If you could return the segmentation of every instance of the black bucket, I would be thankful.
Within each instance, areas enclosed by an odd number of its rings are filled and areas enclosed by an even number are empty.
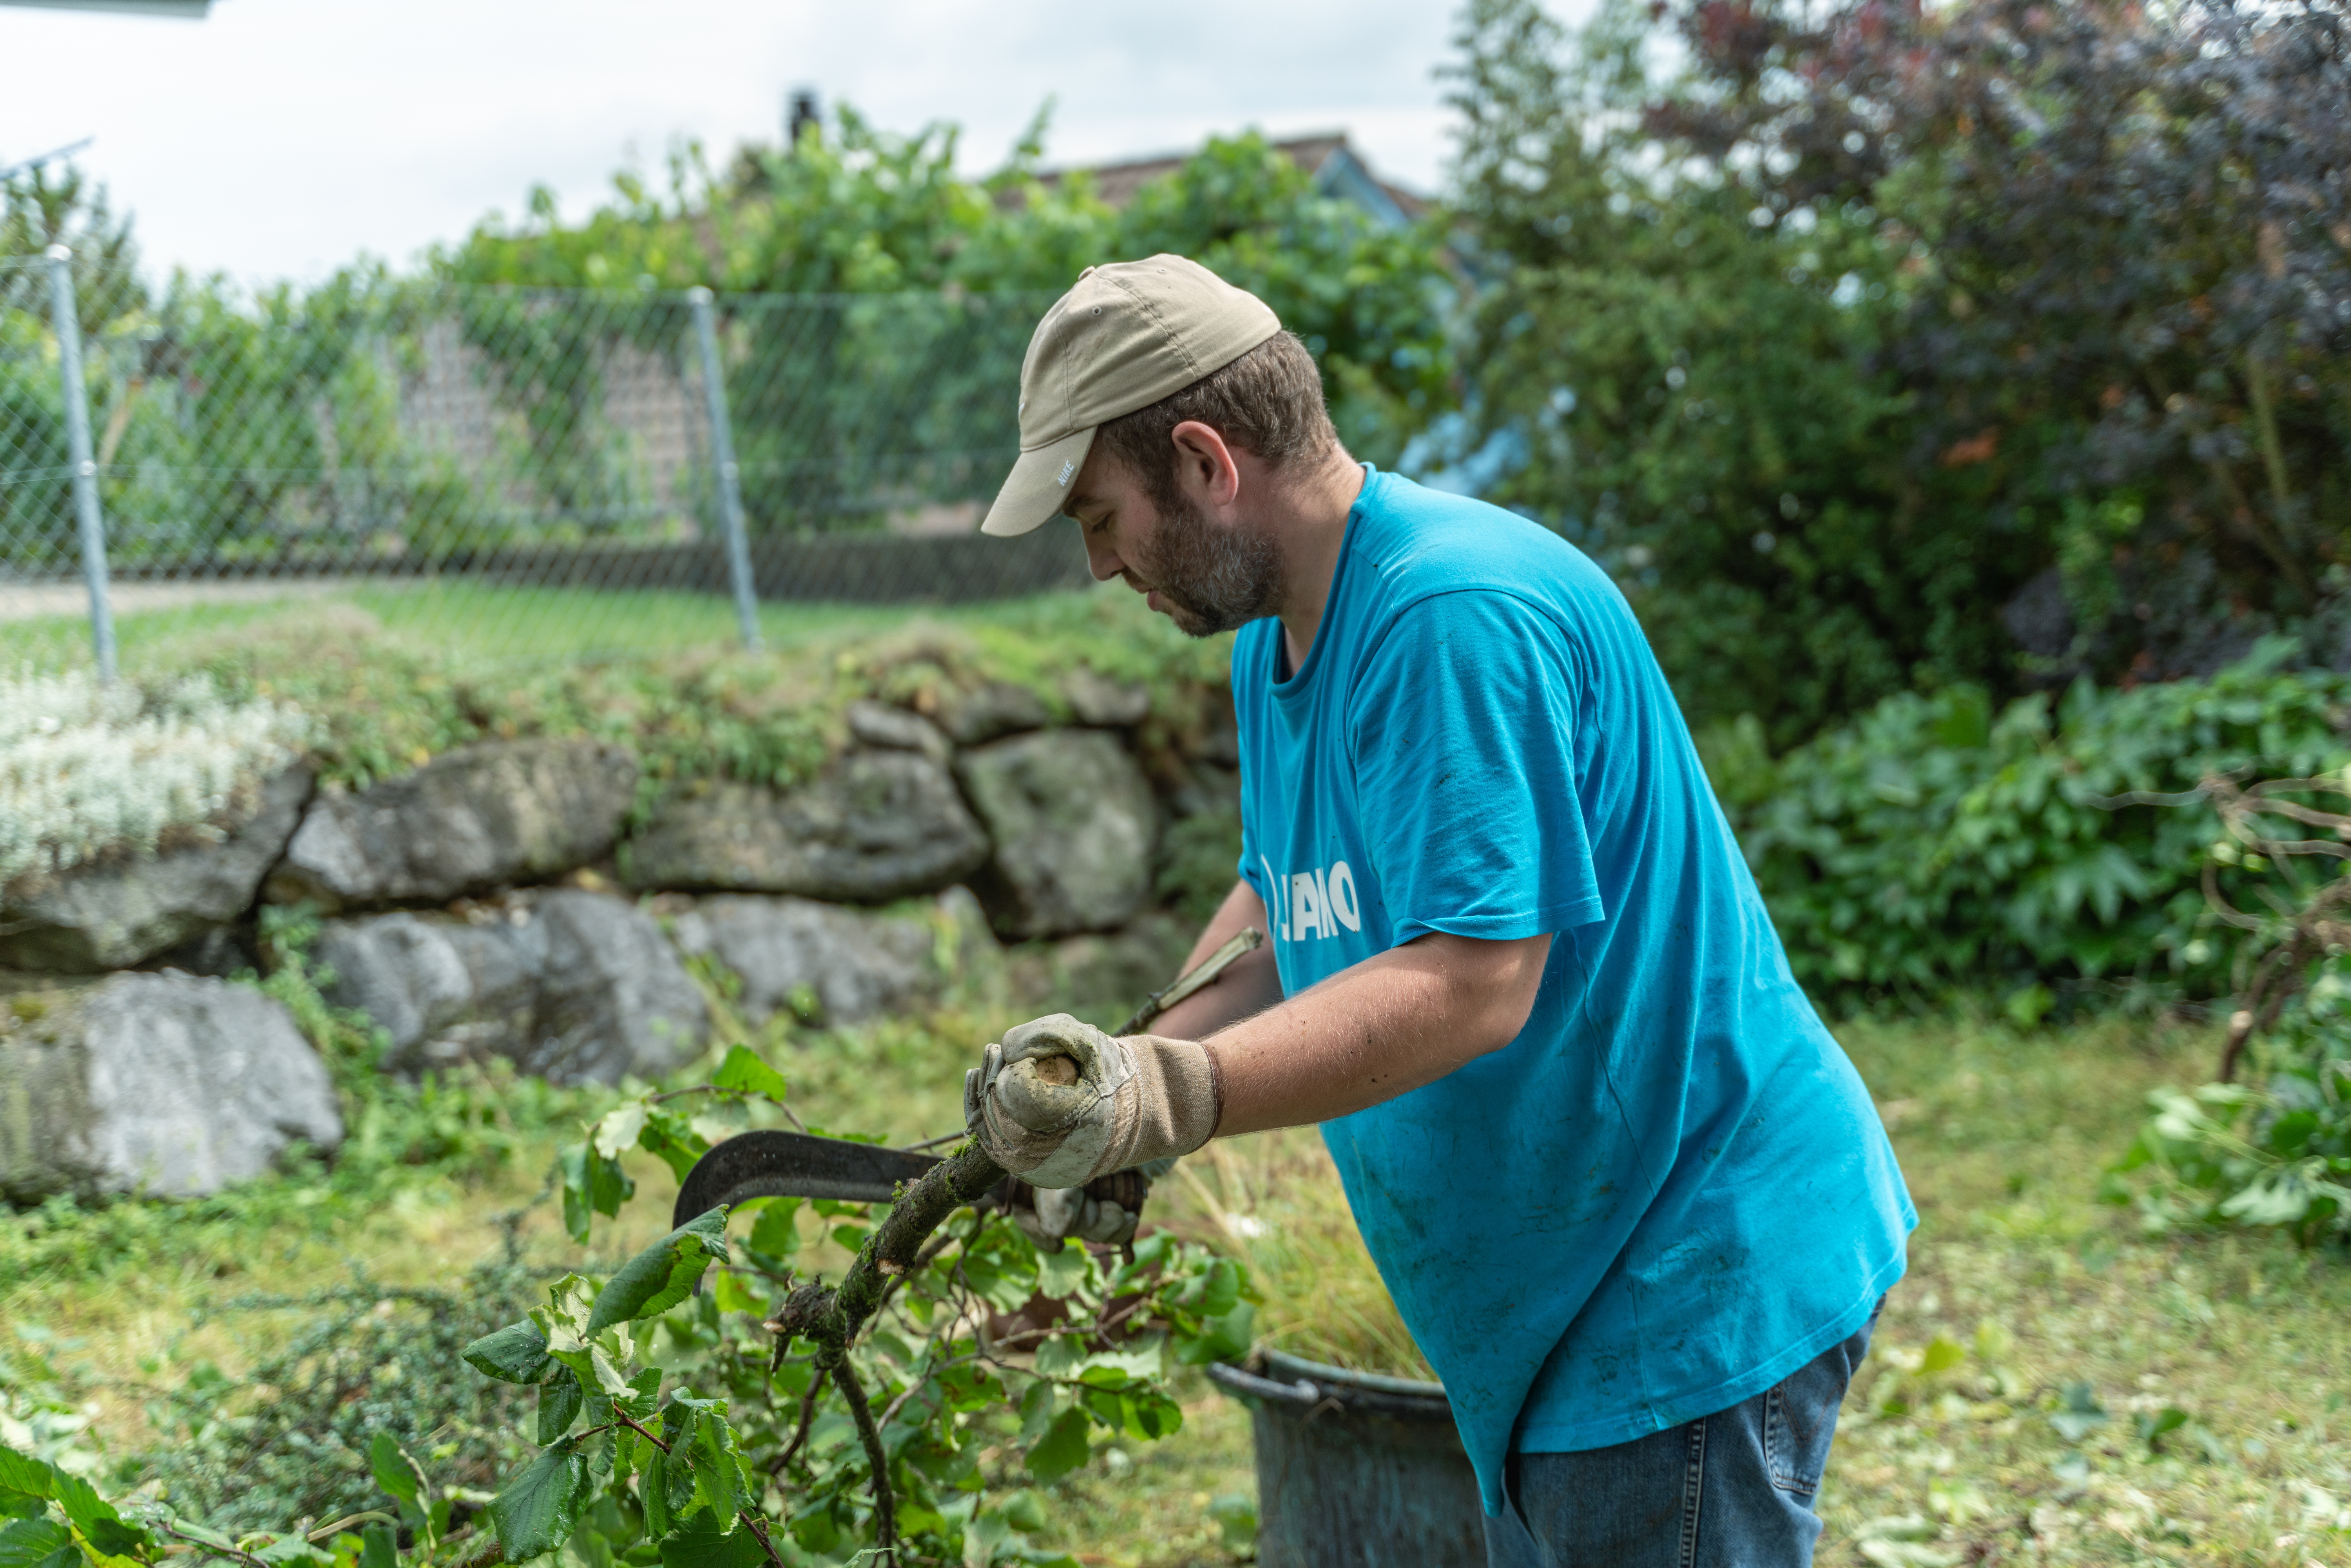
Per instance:
[[[1479,1493],[1441,1385],[1348,1371],[1271,1351],[1259,1351],[1243,1364],[1208,1366],[1208,1377],[1251,1409],[1259,1497],[1258,1549],[1259,1568],[1484,1568],[1487,1559]]]

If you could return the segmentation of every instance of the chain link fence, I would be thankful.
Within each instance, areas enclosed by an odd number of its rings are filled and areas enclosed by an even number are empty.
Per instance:
[[[778,297],[492,289],[364,277],[239,303],[186,283],[152,297],[127,270],[56,254],[0,258],[0,620],[21,647],[53,646],[74,617],[102,665],[112,658],[106,613],[227,620],[294,598],[345,598],[404,628],[447,634],[492,657],[603,652],[730,638],[756,643],[798,603],[956,603],[1085,586],[1083,553],[1061,526],[1010,541],[980,538],[977,520],[1018,450],[1014,389],[1029,330],[1050,298],[1027,295]]]

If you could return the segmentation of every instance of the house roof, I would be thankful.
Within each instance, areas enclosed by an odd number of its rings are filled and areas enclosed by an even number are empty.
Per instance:
[[[1344,132],[1333,132],[1274,141],[1270,145],[1312,176],[1318,187],[1329,195],[1355,202],[1384,222],[1400,227],[1418,220],[1430,207],[1426,198],[1380,179],[1350,144]],[[1193,154],[1186,152],[1073,170],[1043,171],[1037,176],[1039,183],[1052,188],[1074,172],[1090,175],[1095,195],[1113,208],[1123,208],[1144,184],[1177,171]]]

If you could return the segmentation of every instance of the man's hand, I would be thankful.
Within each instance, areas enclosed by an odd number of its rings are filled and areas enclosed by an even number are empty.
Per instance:
[[[1067,1238],[1107,1245],[1124,1245],[1134,1239],[1140,1213],[1129,1210],[1113,1199],[1093,1197],[1082,1187],[1036,1189],[1034,1209],[1014,1209],[1015,1223],[1035,1242],[1048,1249],[1057,1249]]]
[[[1064,1013],[1019,1025],[984,1051],[982,1066],[966,1073],[965,1107],[967,1129],[992,1160],[1040,1189],[1077,1187],[1097,1176],[1197,1149],[1214,1134],[1220,1112],[1216,1058],[1197,1042],[1149,1035],[1113,1038]]]

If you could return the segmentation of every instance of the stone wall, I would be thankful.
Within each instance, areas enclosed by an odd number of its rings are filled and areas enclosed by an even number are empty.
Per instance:
[[[1154,907],[1155,851],[1167,821],[1235,799],[1228,734],[1195,757],[1138,754],[1148,695],[1079,671],[1050,706],[1025,686],[986,685],[925,716],[867,701],[847,711],[848,745],[813,778],[786,789],[721,779],[675,787],[632,829],[640,768],[627,748],[580,738],[475,744],[360,790],[316,786],[301,767],[269,780],[256,814],[222,840],[128,863],[88,867],[0,896],[0,1197],[21,1203],[59,1191],[207,1192],[264,1168],[291,1142],[331,1149],[342,1134],[325,1067],[277,1003],[224,977],[260,964],[257,917],[266,904],[303,905],[322,916],[313,951],[329,1001],[365,1011],[385,1033],[387,1069],[408,1073],[496,1057],[562,1083],[660,1076],[702,1054],[714,1023],[691,966],[730,975],[731,1004],[756,1025],[780,1011],[840,1023],[923,1005],[1003,939],[1026,944],[1015,970],[1062,990],[1092,971],[1121,988],[1182,949],[1182,925]]]

